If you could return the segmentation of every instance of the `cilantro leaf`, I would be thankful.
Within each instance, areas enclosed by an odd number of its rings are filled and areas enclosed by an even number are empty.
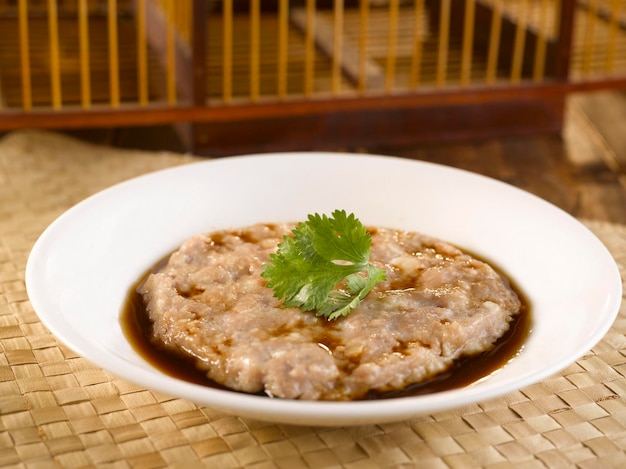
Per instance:
[[[267,286],[273,289],[275,297],[283,299],[284,307],[298,307],[304,311],[316,311],[317,315],[333,320],[346,315],[369,293],[376,283],[386,278],[385,271],[376,267],[369,263],[371,237],[359,220],[352,214],[348,214],[342,210],[335,210],[330,217],[317,214],[309,215],[307,221],[299,223],[293,231],[291,236],[286,236],[278,246],[278,251],[270,256],[270,263],[263,266],[262,277],[267,280]]]

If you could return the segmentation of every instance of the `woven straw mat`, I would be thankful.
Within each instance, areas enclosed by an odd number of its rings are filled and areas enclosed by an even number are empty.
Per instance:
[[[39,235],[57,216],[90,194],[125,179],[154,170],[195,161],[195,157],[169,153],[152,153],[114,149],[82,143],[67,137],[48,132],[22,131],[7,135],[0,142],[0,467],[102,467],[129,468],[179,467],[330,468],[414,467],[435,468],[491,467],[540,468],[547,467],[626,468],[626,310],[624,303],[614,326],[595,348],[562,372],[542,382],[491,401],[391,424],[333,428],[300,427],[246,420],[133,385],[97,368],[59,343],[41,323],[28,300],[23,279],[28,253]],[[626,226],[585,221],[614,255],[626,279]]]

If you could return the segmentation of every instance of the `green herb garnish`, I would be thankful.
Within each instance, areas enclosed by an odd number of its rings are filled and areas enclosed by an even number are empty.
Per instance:
[[[330,320],[347,315],[368,294],[375,284],[386,279],[385,271],[376,267],[369,263],[371,237],[362,224],[353,214],[348,215],[342,210],[335,210],[330,217],[317,214],[309,215],[307,221],[299,223],[290,236],[285,236],[283,241],[278,246],[278,251],[270,256],[270,263],[263,266],[262,277],[268,281],[267,286],[273,289],[275,297],[284,299],[283,305],[287,307],[298,307],[304,311],[315,311],[317,316],[323,316]]]

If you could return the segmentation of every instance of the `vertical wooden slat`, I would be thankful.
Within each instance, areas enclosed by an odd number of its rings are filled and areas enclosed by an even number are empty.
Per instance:
[[[333,94],[338,94],[341,90],[341,68],[343,45],[343,28],[344,6],[344,0],[335,0],[334,7],[334,36],[332,64],[332,80],[331,89]]]
[[[385,90],[389,93],[393,88],[394,81],[395,77],[396,57],[396,51],[398,35],[399,0],[389,0],[389,27],[387,51],[386,69]]]
[[[596,21],[598,16],[598,0],[588,0],[588,7],[586,17],[586,26],[583,46],[582,71],[585,75],[591,71],[592,61],[594,50],[594,41]]]
[[[288,51],[288,0],[280,0],[278,16],[279,17],[278,34],[278,60],[277,93],[279,98],[284,98],[287,94],[287,71],[288,59],[287,55]]]
[[[314,91],[314,78],[315,72],[314,68],[315,60],[315,36],[316,0],[307,0],[306,5],[306,23],[305,46],[305,81],[304,90],[305,96],[311,96]]]
[[[553,65],[556,79],[561,82],[567,82],[569,78],[573,48],[574,26],[574,20],[577,8],[577,0],[555,0],[556,7],[555,8],[558,13],[554,18],[557,23],[555,28],[558,33],[558,37],[556,51],[557,51]]]
[[[359,59],[357,85],[358,92],[365,92],[367,85],[367,73],[368,51],[367,53],[369,38],[369,13],[370,9],[369,0],[360,0],[359,11],[359,42],[358,46],[359,50]]]
[[[193,6],[194,0],[187,0],[184,4],[183,12],[184,20],[186,27],[186,38],[188,44],[192,44],[193,40]]]
[[[513,53],[510,77],[511,83],[518,83],[521,79],[526,37],[528,18],[528,0],[520,0],[518,7],[517,22],[513,47]]]
[[[186,43],[190,45],[190,9],[190,0],[186,0],[182,1],[179,0],[176,4],[177,5],[176,16],[176,24],[181,35]]]
[[[256,102],[259,98],[260,92],[260,0],[251,0],[250,7],[250,99]]]
[[[232,0],[223,0],[222,22],[223,26],[223,50],[222,73],[222,97],[224,102],[230,102],[232,98],[232,65],[233,43],[233,7]]]
[[[605,65],[605,72],[610,73],[614,71],[617,39],[619,30],[619,20],[620,0],[611,0],[610,7],[609,29],[607,51]]]
[[[137,38],[137,49],[138,99],[138,103],[142,106],[146,106],[148,103],[148,64],[147,43],[146,20],[146,0],[136,0],[136,16]]]
[[[61,76],[60,71],[60,51],[58,31],[58,17],[57,4],[56,0],[48,0],[48,25],[49,29],[50,55],[50,63],[52,106],[54,109],[58,109],[62,107]]]
[[[194,105],[199,106],[207,106],[207,29],[209,5],[205,0],[193,0],[190,8],[191,34],[191,45],[192,49],[191,66],[193,73],[193,91],[192,100]]]
[[[184,34],[181,28],[180,19],[180,7],[186,0],[174,0],[172,3],[171,17],[173,22],[174,28],[179,34],[181,36]]]
[[[184,21],[184,9],[187,3],[187,0],[179,0],[174,2],[175,7],[174,10],[174,23],[175,29],[183,39],[187,40],[187,30],[186,25]]]
[[[494,0],[492,11],[492,19],[490,27],[489,44],[487,61],[486,80],[486,84],[493,84],[497,76],[498,61],[501,36],[502,18],[502,0]]]
[[[32,99],[30,54],[28,18],[28,4],[27,0],[19,0],[18,14],[19,20],[20,57],[20,65],[22,96],[22,108],[27,111],[32,110]]]
[[[472,57],[474,37],[475,13],[475,0],[465,0],[465,9],[464,24],[462,46],[461,69],[461,85],[467,85],[470,83],[471,77]]]
[[[166,0],[165,4],[166,26],[166,55],[167,71],[166,75],[167,87],[167,98],[168,104],[172,105],[176,104],[177,100],[176,62],[175,31],[174,16],[174,0]]]
[[[540,82],[544,79],[545,73],[545,68],[547,45],[547,36],[548,32],[547,29],[550,4],[550,0],[542,0],[541,3],[539,13],[539,18],[537,34],[537,40],[535,52],[533,74],[533,80],[536,82]]]
[[[451,7],[451,0],[441,0],[439,30],[439,42],[437,60],[436,86],[441,87],[446,84],[447,74],[447,66],[449,50],[450,15]]]
[[[87,0],[79,0],[78,7],[79,35],[80,70],[81,94],[81,106],[88,109],[91,105],[91,90],[90,67],[90,58],[89,45],[90,47],[89,35],[88,16],[89,14]]]
[[[414,9],[414,40],[412,57],[411,62],[411,70],[410,85],[413,89],[419,86],[422,60],[423,44],[421,33],[422,24],[425,10],[424,4],[424,0],[415,0]]]
[[[107,16],[108,20],[108,37],[109,59],[109,78],[110,100],[110,105],[113,107],[118,107],[120,102],[119,81],[119,55],[117,9],[117,0],[108,0]]]
[[[190,44],[192,40],[192,0],[187,0],[181,4],[181,10],[182,20],[184,25],[185,31],[185,37],[187,44]]]

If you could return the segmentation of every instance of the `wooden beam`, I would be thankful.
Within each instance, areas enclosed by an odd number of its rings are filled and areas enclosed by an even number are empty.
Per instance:
[[[470,93],[465,89],[442,90],[369,97],[349,97],[302,100],[287,100],[269,103],[249,103],[210,107],[189,105],[174,107],[161,104],[142,107],[121,104],[117,109],[94,105],[90,110],[83,110],[78,106],[68,106],[59,111],[54,111],[49,108],[29,112],[6,110],[0,113],[0,129],[7,130],[30,127],[35,128],[69,128],[114,127],[168,124],[179,122],[234,122],[244,120],[278,117],[300,116],[310,114],[331,114],[340,115],[344,112],[368,112],[376,110],[441,107],[524,100],[525,99],[548,99],[564,96],[567,91],[578,90],[559,83],[550,82],[541,84],[522,84],[516,87],[503,87],[473,88]],[[626,89],[626,78],[619,81],[609,82],[607,86],[612,87],[619,85]],[[588,87],[592,84],[584,83],[581,87]]]
[[[571,63],[571,58],[573,46],[574,28],[574,19],[578,0],[561,0],[560,21],[557,45],[554,56],[554,75],[556,79],[562,82],[567,82],[569,79]]]

